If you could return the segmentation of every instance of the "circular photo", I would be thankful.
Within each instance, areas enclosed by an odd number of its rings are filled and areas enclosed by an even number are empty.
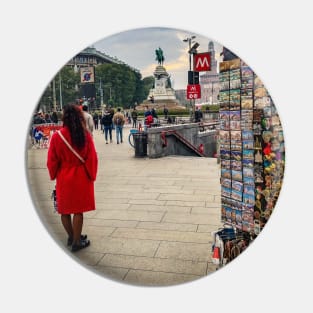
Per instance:
[[[237,55],[217,41],[186,30],[158,27],[128,30],[105,38],[84,48],[65,64],[47,84],[29,116],[29,129],[26,138],[26,169],[29,189],[39,220],[64,252],[92,272],[105,278],[132,285],[149,286],[171,286],[194,281],[212,274],[226,266],[240,255],[253,243],[267,223],[275,207],[282,185],[285,163],[284,136],[279,116],[269,92],[253,69]]]

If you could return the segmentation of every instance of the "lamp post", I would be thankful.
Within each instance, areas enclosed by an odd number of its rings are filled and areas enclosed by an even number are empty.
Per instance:
[[[189,46],[189,51],[188,49],[189,57],[189,71],[191,72],[193,69],[191,65],[192,63],[192,55],[197,53],[197,50],[195,50],[199,47],[199,43],[198,43],[192,40],[196,38],[196,37],[197,36],[193,35],[182,40],[185,42],[188,42]],[[190,107],[192,107],[192,115],[194,118],[195,114],[195,100],[190,99]],[[195,76],[194,78],[194,73],[192,73],[193,81],[193,85],[195,82],[194,83]],[[193,42],[193,46],[191,45]]]

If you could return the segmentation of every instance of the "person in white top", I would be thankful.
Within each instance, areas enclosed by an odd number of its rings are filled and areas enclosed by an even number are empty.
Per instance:
[[[92,134],[90,135],[93,135],[94,125],[94,123],[92,115],[88,113],[88,107],[87,105],[83,105],[82,108],[82,110],[86,123],[87,130]]]

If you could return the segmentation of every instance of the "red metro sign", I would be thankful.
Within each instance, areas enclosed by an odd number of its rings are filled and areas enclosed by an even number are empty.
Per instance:
[[[201,88],[199,84],[190,84],[188,85],[187,86],[187,99],[197,99],[201,98]]]
[[[206,53],[202,53],[194,54],[194,71],[200,72],[201,71],[210,71],[211,69],[211,57],[210,52],[204,52]]]

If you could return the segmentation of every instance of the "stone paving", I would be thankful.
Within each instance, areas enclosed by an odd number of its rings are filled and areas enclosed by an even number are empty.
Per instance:
[[[76,260],[96,273],[104,277],[134,285],[153,286],[164,286],[180,284],[200,278],[216,270],[211,260],[212,231],[222,226],[220,219],[220,165],[212,158],[173,156],[155,159],[143,158],[135,158],[134,150],[127,141],[130,128],[124,127],[124,143],[117,145],[113,130],[113,144],[105,144],[104,136],[100,130],[94,131],[94,138],[99,160],[98,176],[95,185],[96,211],[85,213],[83,233],[87,233],[91,243],[89,247],[73,254],[66,247],[67,236],[61,224],[59,215],[54,212],[50,196],[55,182],[50,181],[46,167],[47,149],[27,148],[27,173],[30,192],[39,216],[48,231],[60,246]]]

